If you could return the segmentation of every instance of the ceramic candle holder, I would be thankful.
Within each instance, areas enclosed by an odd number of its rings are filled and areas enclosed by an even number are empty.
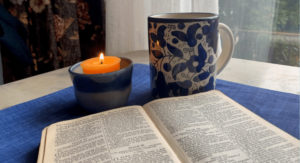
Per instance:
[[[74,86],[75,95],[79,104],[88,111],[93,112],[99,112],[118,107],[126,105],[129,96],[131,91],[131,84],[132,70],[133,66],[131,60],[126,58],[121,58],[120,70],[108,73],[98,74],[84,74],[80,65],[81,62],[75,64],[69,68],[69,72]]]

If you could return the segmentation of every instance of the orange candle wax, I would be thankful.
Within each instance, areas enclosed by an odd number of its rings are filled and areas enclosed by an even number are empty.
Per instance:
[[[99,57],[88,59],[84,61],[80,64],[85,74],[92,74],[107,73],[119,70],[120,68],[120,63],[121,59],[117,57],[111,56],[105,56],[105,58],[102,52]]]

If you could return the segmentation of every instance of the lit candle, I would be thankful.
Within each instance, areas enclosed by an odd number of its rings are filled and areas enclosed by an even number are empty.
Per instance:
[[[80,64],[85,74],[92,74],[107,73],[119,70],[120,68],[120,63],[121,59],[117,57],[111,56],[104,56],[104,55],[102,52],[99,56],[94,58],[88,59],[84,61]]]

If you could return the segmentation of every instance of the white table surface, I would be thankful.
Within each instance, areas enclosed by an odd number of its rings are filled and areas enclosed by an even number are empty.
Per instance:
[[[232,58],[223,71],[219,74],[217,78],[225,80],[239,83],[268,89],[296,94],[300,95],[300,71],[299,67],[296,67],[274,64],[254,61]],[[68,68],[64,68],[46,73],[3,85],[0,85],[0,110],[5,108],[37,98],[68,87],[72,85],[68,72]],[[141,63],[148,64],[148,51],[134,51],[136,52],[127,53],[126,56],[132,59],[134,63]]]

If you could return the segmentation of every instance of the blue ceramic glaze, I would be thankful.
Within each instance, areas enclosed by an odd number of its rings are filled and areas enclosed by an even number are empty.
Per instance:
[[[215,78],[216,74],[215,69],[217,59],[218,35],[218,15],[209,13],[170,13],[168,14],[161,14],[148,17],[149,50],[150,56],[151,84],[153,96],[158,97],[181,96],[215,89]]]
[[[133,66],[131,60],[125,58],[121,58],[121,69],[113,72],[101,74],[83,74],[80,66],[80,62],[74,65],[69,68],[69,72],[74,86],[75,95],[79,104],[88,111],[93,112],[99,112],[114,108],[123,106],[127,104],[127,101],[130,94],[131,88],[131,82],[132,70]]]

